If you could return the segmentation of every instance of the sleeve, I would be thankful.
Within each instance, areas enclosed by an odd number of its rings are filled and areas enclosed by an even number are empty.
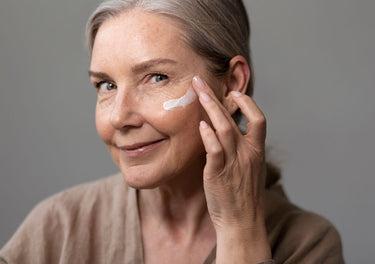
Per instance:
[[[53,200],[49,199],[40,203],[32,210],[12,237],[0,251],[0,264],[31,263],[58,263],[62,245],[63,237],[63,229],[58,218],[58,214],[55,213]]]
[[[291,216],[289,218],[283,225],[283,227],[280,231],[278,241],[272,246],[273,256],[276,263],[290,264],[295,263],[300,263],[313,264],[317,263],[322,264],[344,264],[341,240],[340,236],[335,227],[326,219],[318,215],[311,213],[304,212],[299,214]]]

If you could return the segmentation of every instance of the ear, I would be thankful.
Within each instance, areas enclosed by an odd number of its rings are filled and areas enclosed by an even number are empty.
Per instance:
[[[239,55],[232,58],[230,62],[229,68],[225,83],[226,89],[223,100],[223,104],[232,116],[239,107],[233,102],[232,97],[230,93],[232,91],[237,91],[241,93],[246,93],[246,92],[250,78],[250,69],[246,59],[242,56]]]

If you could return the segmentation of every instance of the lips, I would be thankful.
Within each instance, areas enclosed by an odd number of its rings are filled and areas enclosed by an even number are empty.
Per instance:
[[[134,157],[134,156],[138,156],[146,152],[150,151],[160,145],[166,139],[159,139],[159,140],[144,142],[137,143],[120,147],[120,148],[126,155]]]
[[[146,142],[138,143],[133,144],[124,146],[119,148],[123,149],[121,150],[126,150],[130,151],[145,147],[149,145],[151,145],[159,142],[163,140],[164,139],[161,139],[159,140]]]

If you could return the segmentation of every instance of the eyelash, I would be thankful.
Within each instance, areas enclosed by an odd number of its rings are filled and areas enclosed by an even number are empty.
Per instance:
[[[150,80],[156,77],[162,77],[162,80],[156,81],[155,82],[155,83],[164,81],[169,79],[170,78],[166,75],[161,73],[154,73],[150,74]]]
[[[166,74],[158,73],[153,73],[149,75],[149,80],[151,80],[156,77],[161,77],[162,79],[163,80],[156,81],[155,79],[154,83],[156,83],[168,80],[169,78]],[[117,88],[117,86],[111,82],[109,81],[107,81],[103,80],[105,81],[96,82],[94,85],[97,91],[99,92],[100,90],[101,85],[105,84],[106,83],[113,86],[112,89],[106,90],[109,91]]]
[[[100,90],[100,86],[106,83],[109,85],[113,85],[112,89],[108,90],[109,91],[117,88],[118,87],[114,84],[108,81],[102,81],[95,83],[96,90],[98,91]]]

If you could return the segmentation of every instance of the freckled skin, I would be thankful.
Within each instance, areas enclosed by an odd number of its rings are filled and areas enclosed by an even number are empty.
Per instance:
[[[191,81],[195,75],[199,75],[210,83],[211,87],[222,87],[220,83],[208,73],[205,61],[188,47],[180,38],[181,32],[174,21],[166,17],[137,10],[132,10],[105,21],[98,31],[93,48],[91,64],[91,71],[106,73],[116,85],[117,89],[98,95],[96,110],[96,124],[99,135],[107,146],[114,161],[121,171],[129,185],[138,188],[151,188],[166,184],[171,180],[176,181],[193,177],[201,179],[205,160],[205,152],[199,132],[199,122],[203,120],[210,121],[197,99],[185,108],[168,111],[163,109],[163,102],[183,96],[191,86]],[[128,158],[118,147],[137,143],[153,141],[160,139],[165,139],[161,145],[149,153],[138,158]],[[146,61],[160,58],[174,60],[176,64],[164,64],[155,66],[141,73],[133,73],[132,67]],[[156,72],[167,75],[170,79],[157,83],[151,83],[147,78],[148,74]],[[92,77],[93,82],[102,81]]]

